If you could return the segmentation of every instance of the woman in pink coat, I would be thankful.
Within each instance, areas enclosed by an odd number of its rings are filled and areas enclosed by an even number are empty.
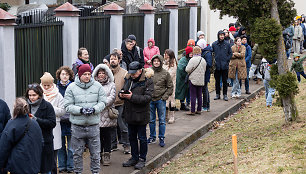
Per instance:
[[[144,48],[143,52],[144,58],[145,63],[144,68],[148,68],[153,66],[152,65],[151,60],[154,55],[159,54],[160,54],[159,48],[156,45],[155,47],[155,42],[153,38],[150,38],[147,43],[148,43],[148,46]]]

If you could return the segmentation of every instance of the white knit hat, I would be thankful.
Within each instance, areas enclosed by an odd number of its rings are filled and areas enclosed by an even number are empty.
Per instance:
[[[204,35],[205,36],[204,32],[202,31],[198,31],[197,34],[198,39],[200,35]]]
[[[205,40],[204,39],[200,39],[199,41],[198,39],[197,45],[202,49],[206,48],[207,46],[207,44]]]

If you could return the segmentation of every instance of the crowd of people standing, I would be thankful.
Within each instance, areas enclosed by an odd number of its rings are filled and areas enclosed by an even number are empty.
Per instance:
[[[153,38],[148,39],[147,46],[143,49],[138,46],[135,35],[130,35],[123,41],[120,49],[116,48],[101,60],[101,64],[94,66],[90,61],[90,56],[86,48],[80,48],[77,53],[77,58],[71,67],[62,66],[55,72],[57,82],[49,72],[45,72],[40,79],[40,83],[29,84],[24,96],[16,99],[11,117],[9,109],[4,101],[0,99],[0,173],[42,173],[53,174],[58,172],[77,173],[83,173],[83,153],[88,149],[90,153],[90,169],[92,173],[99,173],[101,163],[105,166],[111,165],[111,152],[119,149],[117,144],[122,144],[122,153],[132,155],[129,160],[122,163],[123,167],[132,167],[139,169],[144,168],[149,145],[158,141],[160,147],[166,147],[166,125],[175,123],[175,111],[187,111],[186,115],[192,116],[199,115],[210,111],[210,97],[208,89],[212,73],[215,79],[215,95],[214,100],[222,99],[228,101],[228,86],[232,87],[231,92],[231,99],[241,98],[241,85],[245,83],[245,93],[250,95],[249,79],[253,78],[258,84],[263,78],[266,89],[267,106],[272,106],[272,96],[276,90],[269,87],[270,77],[269,73],[270,67],[274,62],[267,62],[261,54],[257,44],[252,45],[248,34],[245,28],[231,23],[228,29],[220,30],[217,34],[217,40],[210,45],[206,43],[204,31],[197,32],[197,40],[188,40],[183,55],[180,59],[176,58],[173,50],[167,49],[162,56]],[[305,57],[300,59],[299,51],[301,47],[302,35],[296,33],[303,33],[298,21],[294,26],[291,41],[294,52],[294,63],[291,70],[295,70],[300,81],[299,74],[306,78],[302,64]],[[149,124],[149,137],[147,137],[146,128]],[[156,131],[156,122],[158,122],[158,137]],[[306,22],[303,16],[300,21]]]

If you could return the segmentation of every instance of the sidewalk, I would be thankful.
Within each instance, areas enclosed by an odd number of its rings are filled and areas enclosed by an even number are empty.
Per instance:
[[[184,111],[179,111],[175,113],[175,124],[167,124],[166,129],[165,141],[166,145],[163,149],[158,145],[158,141],[154,144],[148,145],[148,152],[146,166],[143,170],[136,170],[132,167],[122,167],[122,163],[130,158],[130,155],[124,155],[122,146],[118,145],[119,151],[112,152],[111,159],[111,166],[101,166],[101,173],[106,174],[114,174],[143,173],[147,173],[153,169],[160,166],[165,163],[203,135],[207,133],[213,122],[217,120],[220,120],[237,111],[242,104],[249,99],[254,97],[260,90],[264,89],[262,82],[259,86],[252,80],[250,80],[250,91],[252,94],[248,95],[244,94],[245,92],[244,83],[242,86],[242,95],[241,99],[229,99],[229,101],[219,100],[216,101],[212,99],[215,97],[215,92],[210,92],[211,108],[211,112],[204,112],[200,115],[192,116],[187,116]],[[90,174],[90,160],[89,153],[84,154],[84,174]],[[231,88],[228,88],[228,96],[230,97]],[[149,135],[149,128],[147,125],[147,135]]]

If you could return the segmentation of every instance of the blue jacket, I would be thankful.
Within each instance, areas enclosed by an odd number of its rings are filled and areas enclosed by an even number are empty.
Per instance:
[[[42,144],[43,138],[41,129],[37,122],[29,118],[28,115],[20,115],[14,119],[9,121],[6,126],[3,132],[0,142],[0,169],[6,167],[8,171],[12,173],[25,174],[34,174],[40,171],[41,162]],[[29,125],[28,130],[24,136],[23,135],[26,129],[28,123]]]
[[[245,56],[246,64],[247,68],[250,68],[251,67],[251,63],[252,51],[251,47],[246,43],[247,44],[241,44],[244,45],[246,48]]]
[[[207,64],[206,65],[205,77],[205,81],[206,83],[210,82],[210,76],[211,74],[210,69],[212,65],[212,55],[211,53],[212,49],[209,44],[207,47],[202,50],[202,55],[201,55],[205,60]]]
[[[306,30],[305,23],[301,23],[300,25],[301,25],[303,33],[303,35],[306,35]]]
[[[214,53],[215,54],[216,70],[228,70],[229,68],[229,63],[232,56],[232,50],[230,44],[224,41],[225,40],[220,41],[219,38],[220,32],[222,31],[219,31],[218,34],[218,40],[213,43],[212,46],[212,50]]]
[[[4,101],[0,99],[0,137],[1,139],[2,132],[4,129],[9,119],[11,119],[10,111],[5,101]]]

